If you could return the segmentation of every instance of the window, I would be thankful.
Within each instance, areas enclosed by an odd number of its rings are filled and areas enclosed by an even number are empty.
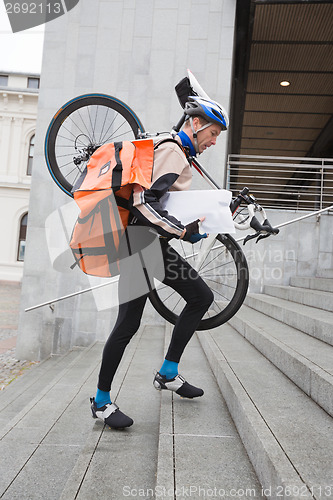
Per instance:
[[[28,88],[38,89],[39,88],[39,84],[40,80],[39,78],[32,77],[28,77]]]
[[[22,216],[20,224],[19,236],[17,260],[20,261],[24,261],[25,248],[26,240],[27,227],[28,217],[28,213],[27,213]]]
[[[27,171],[27,175],[32,175],[32,167],[34,151],[35,139],[35,135],[33,135],[30,140],[29,147],[28,158]]]
[[[0,75],[0,86],[8,86],[8,75]]]

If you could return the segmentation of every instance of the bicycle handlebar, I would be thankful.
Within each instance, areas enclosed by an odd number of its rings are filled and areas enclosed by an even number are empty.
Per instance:
[[[185,121],[186,116],[185,114],[185,112],[179,120],[178,123],[174,126],[172,130],[173,130],[178,133],[183,125]]]
[[[248,187],[244,187],[239,193],[237,197],[231,202],[230,207],[232,214],[234,214],[237,209],[241,204],[243,202],[244,202],[249,205],[255,203],[256,203],[255,198],[251,195],[249,195],[249,189]]]
[[[250,227],[256,231],[255,234],[249,235],[244,239],[243,246],[248,241],[252,239],[257,238],[256,243],[262,239],[266,238],[272,235],[276,235],[279,233],[279,229],[272,226],[269,221],[266,215],[265,211],[257,202],[254,196],[249,193],[249,187],[244,187],[239,193],[237,197],[230,203],[230,208],[233,215],[242,202],[245,202],[248,206],[249,213],[251,217],[250,223]],[[260,212],[264,220],[262,225],[254,214],[255,210]]]

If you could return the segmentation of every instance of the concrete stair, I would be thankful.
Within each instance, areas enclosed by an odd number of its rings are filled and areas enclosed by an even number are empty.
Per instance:
[[[249,294],[245,303],[250,307],[292,327],[296,328],[305,333],[333,346],[333,313],[329,311],[324,311],[321,309],[292,301],[293,299],[286,299],[264,294]]]
[[[141,328],[128,347],[113,385],[113,398],[125,412],[133,417],[135,424],[124,432],[108,429],[101,421],[92,420],[89,405],[89,398],[95,391],[103,344],[97,343],[85,349],[74,349],[65,356],[52,358],[33,368],[0,393],[0,415],[2,423],[0,438],[0,497],[6,500],[90,499],[96,497],[105,500],[128,497],[163,498],[197,498],[213,494],[228,497],[230,490],[247,490],[257,498],[262,498],[260,484],[197,339],[193,338],[182,363],[186,376],[205,389],[206,397],[198,400],[186,400],[169,393],[157,392],[152,385],[154,369],[158,368],[164,356],[165,342],[169,341],[170,327],[152,325]]]
[[[158,392],[152,388],[153,371],[159,367],[171,335],[171,326],[145,324],[129,344],[113,385],[112,395],[123,411],[133,417],[134,425],[125,431],[113,431],[90,417],[89,398],[95,391],[103,344],[97,343],[85,349],[74,349],[62,357],[53,357],[34,367],[0,392],[0,497],[6,500],[71,499],[88,500],[95,496],[106,500],[133,497],[178,499],[183,498],[265,498],[269,499],[332,498],[333,442],[333,350],[329,329],[332,313],[333,279],[294,278],[291,287],[266,287],[264,295],[249,294],[243,307],[229,323],[213,330],[199,333],[193,337],[182,359],[181,371],[189,381],[205,389],[204,398],[186,400],[168,392]],[[315,328],[309,328],[310,321],[315,322]]]
[[[292,286],[266,286],[263,294],[249,294],[245,303],[235,317],[227,324],[208,332],[200,332],[198,336],[255,470],[268,498],[320,498],[333,496],[331,475],[333,461],[332,427],[333,403],[333,318],[332,314],[333,294],[333,279],[296,278],[291,281]]]
[[[300,287],[304,289],[317,290],[322,291],[333,292],[333,279],[322,278],[310,277],[292,277],[289,284],[293,287]]]
[[[147,488],[155,486],[160,406],[160,396],[152,387],[152,365],[144,362],[143,355],[148,359],[147,349],[153,359],[162,349],[165,328],[155,327],[153,333],[147,326],[133,339],[120,366],[113,388],[113,399],[136,419],[136,426],[128,432],[118,432],[106,429],[102,422],[92,419],[89,398],[95,391],[103,344],[97,343],[86,349],[74,349],[65,356],[49,358],[9,385],[0,395],[0,416],[2,423],[0,438],[1,469],[0,474],[0,497],[6,499],[43,499],[76,498],[80,492],[80,498],[92,498],[98,487],[98,498],[123,498],[122,489],[125,484],[143,484]],[[140,382],[147,377],[145,385]]]
[[[162,391],[156,488],[158,492],[167,492],[166,497],[174,500],[180,498],[230,498],[236,496],[240,498],[263,498],[261,486],[223,398],[219,390],[218,385],[196,338],[193,338],[185,353],[181,364],[183,372],[191,383],[204,388],[204,397],[192,400],[183,399],[172,393]],[[171,333],[171,328],[167,324],[166,341],[167,346]]]

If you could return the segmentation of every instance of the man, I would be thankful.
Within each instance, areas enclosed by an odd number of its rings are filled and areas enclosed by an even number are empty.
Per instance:
[[[196,156],[215,144],[220,132],[228,128],[228,118],[224,110],[218,103],[199,97],[190,97],[185,106],[186,121],[183,128],[176,137],[176,141],[164,141],[155,149],[152,182],[150,189],[144,190],[140,185],[135,185],[130,202],[132,225],[147,226],[153,228],[159,235],[164,264],[165,276],[163,282],[178,292],[185,299],[186,304],[174,328],[170,344],[163,363],[153,382],[154,387],[159,390],[171,390],[183,397],[190,398],[202,396],[204,391],[188,383],[178,372],[178,364],[186,346],[204,315],[213,301],[213,292],[196,272],[167,242],[173,237],[194,243],[208,235],[199,233],[199,219],[185,226],[161,207],[160,199],[169,190],[188,190],[192,179],[191,164],[184,152],[184,148],[188,151],[190,156]],[[148,295],[139,297],[120,304],[117,321],[104,347],[96,397],[91,399],[92,417],[101,419],[112,428],[122,428],[131,426],[134,421],[111,402],[110,393],[112,381],[127,345],[138,329]],[[131,286],[123,281],[120,273],[119,289]]]

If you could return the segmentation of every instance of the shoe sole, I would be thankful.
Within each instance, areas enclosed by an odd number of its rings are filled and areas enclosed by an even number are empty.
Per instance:
[[[177,391],[175,391],[166,387],[162,387],[160,384],[158,388],[155,384],[155,382],[153,385],[155,389],[161,392],[162,390],[166,390],[174,393],[182,399],[196,399],[197,397],[201,397],[204,395],[202,394],[197,396],[191,397],[189,397],[183,396],[177,393]]]

